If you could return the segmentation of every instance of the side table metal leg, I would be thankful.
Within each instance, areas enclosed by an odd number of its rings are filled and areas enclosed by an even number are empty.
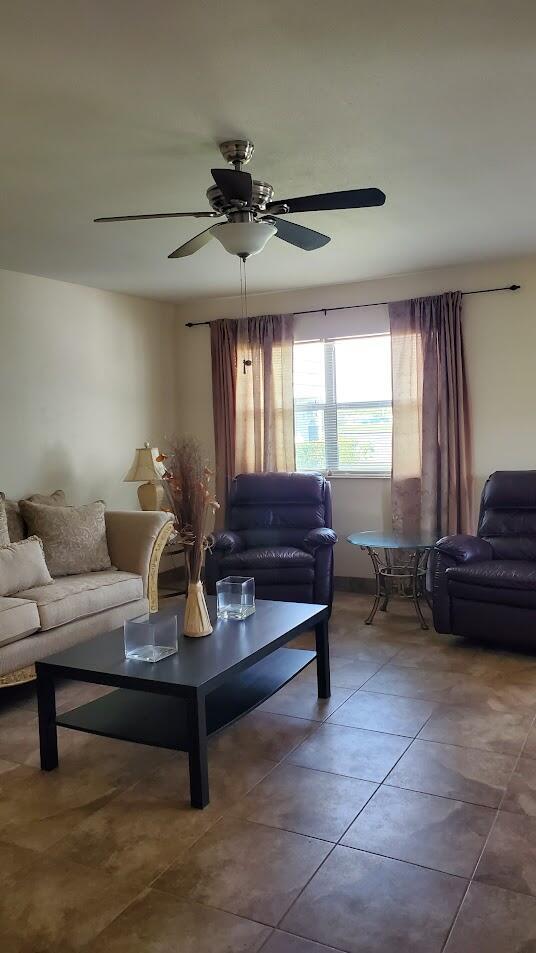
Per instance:
[[[56,722],[55,687],[53,677],[36,662],[38,711],[41,770],[47,771],[54,770],[58,765],[57,729]]]
[[[381,601],[382,597],[382,589],[381,585],[382,579],[380,569],[380,563],[376,552],[367,546],[367,551],[372,561],[375,574],[376,588],[376,592],[372,608],[369,614],[365,620],[365,624],[370,625],[373,621]]]
[[[206,723],[206,710],[205,697],[198,694],[188,702],[189,763],[191,807],[204,808],[209,802],[208,759]]]
[[[426,630],[429,628],[422,612],[419,599],[419,589],[420,581],[419,570],[421,558],[421,553],[417,550],[414,555],[412,582],[412,596],[417,615],[420,621],[421,629]]]
[[[331,694],[330,685],[330,667],[329,652],[328,623],[326,621],[315,625],[315,635],[317,659],[317,672],[318,698],[329,698]]]
[[[390,580],[385,576],[383,580],[384,591],[383,596],[383,600],[380,609],[381,612],[386,612],[388,607],[389,599],[391,593],[390,588],[392,585],[392,580]],[[388,548],[384,549],[385,564],[388,569],[391,565],[391,561],[390,552]]]

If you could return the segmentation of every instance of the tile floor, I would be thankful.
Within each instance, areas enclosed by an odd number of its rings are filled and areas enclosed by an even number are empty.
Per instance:
[[[39,771],[35,697],[31,686],[0,694],[0,948],[7,953],[261,953],[441,953],[536,953],[536,657],[491,650],[418,629],[407,606],[399,604],[370,628],[363,625],[369,598],[338,593],[331,624],[332,696],[328,703],[316,700],[314,666],[262,706],[210,742],[211,803],[204,812],[189,809],[186,756],[60,730],[60,769],[46,776]],[[59,708],[75,707],[103,690],[88,685],[64,684],[59,693]],[[304,647],[312,642],[306,634],[295,642]]]

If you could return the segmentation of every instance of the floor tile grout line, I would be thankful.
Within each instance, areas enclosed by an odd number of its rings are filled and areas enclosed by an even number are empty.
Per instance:
[[[499,803],[495,811],[495,815],[481,850],[476,861],[468,883],[451,924],[444,943],[441,949],[441,953],[446,950],[447,945],[454,930],[461,913],[462,908],[471,886],[475,882],[475,875],[481,860],[494,830],[511,781],[518,767],[520,761],[530,733],[536,722],[536,715],[535,715],[527,731],[525,739],[509,776]],[[511,892],[518,893],[516,890]]]
[[[385,783],[388,777],[408,751],[415,739],[414,737],[410,743],[392,766],[385,777],[379,782],[376,791],[373,792],[367,802],[367,805]],[[355,818],[348,827],[337,843],[340,844],[341,839],[345,836],[349,829],[355,821],[357,817],[362,813],[359,811]],[[364,804],[362,811],[366,806]]]
[[[377,694],[392,697],[418,701],[439,705],[449,708],[469,708],[474,710],[479,708],[488,713],[495,714],[508,714],[515,715],[520,714],[535,715],[536,702],[534,707],[519,707],[512,710],[488,709],[481,703],[474,703],[459,701],[451,701],[428,696],[424,697],[415,695],[383,691],[376,688],[372,691],[365,689],[369,694]],[[363,690],[363,686],[357,690],[359,691]]]
[[[406,791],[410,793],[420,794],[455,802],[483,808],[490,811],[496,811],[498,805],[485,804],[479,801],[469,800],[459,796],[439,794],[439,793],[412,787],[404,787],[391,783],[390,784],[387,779],[378,786],[389,788],[400,791]]]
[[[326,855],[318,866],[305,883],[287,909],[279,919],[276,925],[276,929],[280,929],[283,921],[298,901],[315,876],[321,869],[336,848],[337,844],[332,844],[331,849]],[[293,935],[299,935],[298,933]]]
[[[519,756],[517,754],[510,751],[499,750],[494,748],[480,748],[473,745],[462,745],[458,743],[450,741],[438,740],[426,738],[422,738],[418,735],[411,739],[411,743],[418,742],[429,744],[440,745],[457,748],[469,751],[476,751],[490,755],[500,755],[505,757],[516,758]],[[521,744],[525,745],[526,741]]]
[[[379,853],[381,852],[347,844],[342,844],[338,842],[334,847],[342,847],[346,849],[376,857],[382,858],[393,861],[423,870],[441,874],[445,876],[452,877],[465,882],[469,881],[469,875],[455,873],[439,868],[398,857],[391,854]]]
[[[316,945],[320,945],[329,951],[333,951],[333,953],[351,953],[347,948],[339,947],[333,947],[332,945],[323,943],[317,940],[312,940],[308,937],[304,937],[303,934],[298,934],[287,928],[284,929],[279,925],[273,930],[285,933],[293,937],[307,941],[311,944]],[[295,900],[287,912],[288,913],[296,901]]]

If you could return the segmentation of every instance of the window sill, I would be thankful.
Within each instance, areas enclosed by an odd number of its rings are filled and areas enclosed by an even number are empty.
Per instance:
[[[301,471],[295,471],[303,474],[320,473],[328,480],[355,479],[391,480],[391,473],[372,473],[345,471],[338,471],[334,473],[329,473],[328,471],[314,470],[299,470]]]
[[[329,475],[325,473],[326,479],[331,480],[349,479],[386,480],[391,480],[391,473],[366,473],[344,472],[337,472]]]

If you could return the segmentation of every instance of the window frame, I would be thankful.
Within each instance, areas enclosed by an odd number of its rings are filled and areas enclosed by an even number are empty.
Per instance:
[[[338,425],[337,416],[338,410],[367,409],[378,407],[392,407],[392,401],[369,401],[337,402],[336,395],[336,369],[335,346],[336,341],[353,340],[376,337],[390,337],[389,331],[357,335],[344,335],[327,338],[313,338],[294,342],[294,348],[304,344],[322,343],[324,347],[325,400],[323,404],[317,403],[304,403],[299,405],[299,411],[313,411],[322,413],[324,424],[324,440],[326,464],[325,469],[298,470],[303,473],[321,472],[331,479],[392,479],[392,461],[388,470],[344,470],[338,468]],[[294,422],[296,418],[296,404],[294,400]],[[296,440],[293,441],[296,449]]]

